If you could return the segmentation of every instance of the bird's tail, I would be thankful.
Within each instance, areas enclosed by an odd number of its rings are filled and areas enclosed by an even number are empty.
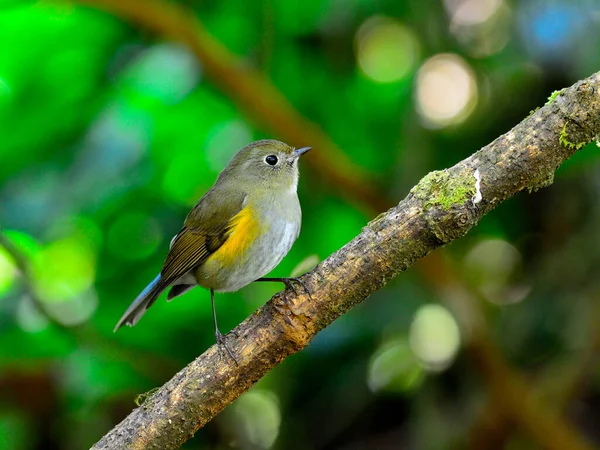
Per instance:
[[[165,288],[165,287],[161,281],[161,275],[159,274],[137,297],[131,304],[116,325],[114,329],[115,332],[124,325],[134,326],[140,319],[146,311],[155,301]]]

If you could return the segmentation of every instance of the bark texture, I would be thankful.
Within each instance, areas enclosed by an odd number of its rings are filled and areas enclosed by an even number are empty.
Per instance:
[[[429,174],[418,183],[404,200],[369,223],[358,236],[301,278],[312,293],[285,291],[277,294],[227,336],[227,343],[236,355],[239,365],[220,357],[217,348],[213,346],[173,377],[95,445],[93,449],[172,449],[180,446],[224,408],[282,360],[305,347],[317,333],[429,252],[464,235],[474,226],[481,217],[503,201],[523,190],[533,191],[551,184],[555,171],[561,163],[600,134],[600,72],[554,95],[547,104],[501,137],[451,168]]]

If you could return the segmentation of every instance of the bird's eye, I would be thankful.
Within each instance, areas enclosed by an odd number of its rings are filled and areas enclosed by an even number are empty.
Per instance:
[[[278,158],[274,155],[268,155],[267,157],[266,155],[265,162],[268,164],[272,166],[274,166],[277,164],[278,160]]]

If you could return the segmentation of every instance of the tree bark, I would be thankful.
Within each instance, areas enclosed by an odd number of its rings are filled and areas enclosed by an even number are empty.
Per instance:
[[[285,358],[305,347],[317,333],[384,285],[393,277],[433,250],[463,236],[488,212],[508,198],[523,190],[533,191],[551,184],[555,171],[561,163],[600,134],[600,72],[554,95],[547,104],[501,137],[451,168],[431,173],[424,177],[398,205],[370,222],[357,237],[301,278],[312,294],[299,289],[297,294],[288,290],[277,294],[227,336],[228,345],[236,355],[238,364],[220,356],[216,346],[211,347],[159,389],[95,445],[94,449],[132,448],[139,449],[172,449],[180,446],[225,407]],[[588,448],[582,443],[567,448]],[[571,435],[562,437],[572,445]]]

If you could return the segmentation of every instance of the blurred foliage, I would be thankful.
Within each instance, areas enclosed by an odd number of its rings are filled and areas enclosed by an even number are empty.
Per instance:
[[[233,102],[204,75],[203,64],[180,45],[156,37],[108,14],[67,2],[0,0],[0,223],[7,238],[31,266],[29,279],[23,277],[11,254],[0,247],[0,449],[77,449],[89,447],[132,409],[135,396],[161,384],[214,342],[208,292],[198,288],[169,304],[161,299],[135,328],[112,333],[113,326],[133,298],[154,277],[189,208],[207,190],[235,151],[250,141],[274,135],[237,111]],[[263,71],[300,112],[323,128],[353,161],[370,171],[384,189],[382,195],[399,200],[427,172],[454,164],[506,131],[544,103],[551,93],[600,69],[600,3],[595,0],[516,1],[502,0],[445,0],[441,2],[378,0],[242,1],[181,1],[242,62]],[[183,448],[310,449],[466,448],[487,394],[462,349],[465,343],[452,311],[415,270],[409,270],[319,335],[307,349],[283,363],[186,444]],[[563,166],[551,188],[510,200],[488,216],[468,236],[446,249],[448,259],[487,303],[482,304],[492,332],[510,363],[558,390],[574,388],[566,411],[579,428],[600,442],[600,366],[583,357],[598,348],[600,284],[596,273],[600,254],[600,157],[592,144]],[[330,186],[303,166],[299,191],[304,214],[302,236],[272,276],[286,276],[299,264],[306,270],[350,240],[370,218],[360,206],[341,201]],[[259,283],[216,298],[222,331],[234,327],[280,288]],[[538,448],[536,442],[510,434],[484,448]],[[588,362],[578,380],[563,376],[564,367],[578,367]]]

